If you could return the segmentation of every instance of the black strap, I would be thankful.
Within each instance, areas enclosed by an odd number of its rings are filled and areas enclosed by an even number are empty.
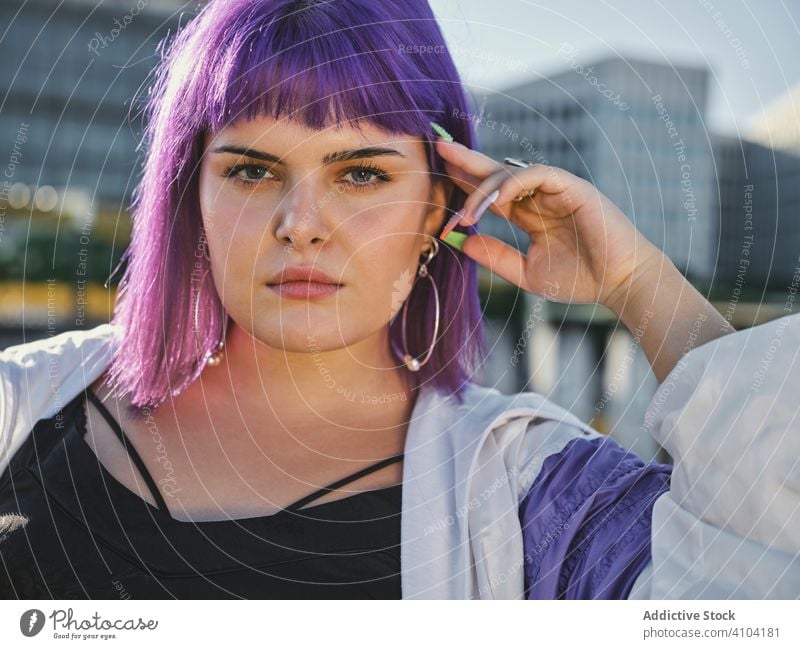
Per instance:
[[[151,475],[144,464],[132,443],[127,438],[122,429],[99,398],[95,395],[93,391],[87,388],[86,393],[89,398],[103,416],[117,436],[134,462],[156,501],[159,509],[169,514],[169,510]],[[353,474],[341,479],[306,496],[285,508],[286,511],[294,511],[327,493],[333,491],[346,484],[396,462],[404,458],[404,452],[380,461]]]
[[[103,416],[119,439],[135,464],[151,492],[157,504],[159,509],[166,513],[170,512],[156,484],[139,455],[132,444],[128,440],[122,429],[101,401],[92,390],[87,388],[86,393],[88,397]]]
[[[405,454],[402,453],[385,459],[376,464],[365,468],[347,477],[340,479],[326,487],[322,488],[286,507],[284,511],[295,511],[304,505],[320,497],[329,491],[333,491],[340,487],[361,477],[398,461],[402,459]]]

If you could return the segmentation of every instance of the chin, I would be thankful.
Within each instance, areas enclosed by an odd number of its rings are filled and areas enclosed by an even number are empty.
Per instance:
[[[309,316],[305,312],[288,318],[284,313],[281,317],[272,312],[265,320],[269,325],[262,327],[257,327],[254,336],[268,346],[288,352],[301,353],[321,352],[344,347],[345,343],[342,339],[341,324],[335,317],[309,320]]]

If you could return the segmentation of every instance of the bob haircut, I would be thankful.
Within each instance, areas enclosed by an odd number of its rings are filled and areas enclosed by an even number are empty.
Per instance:
[[[473,147],[472,121],[462,117],[469,110],[461,81],[427,0],[383,2],[304,0],[211,0],[187,26],[158,44],[159,61],[144,109],[145,125],[141,146],[147,148],[143,172],[132,198],[133,231],[131,244],[121,259],[127,262],[113,316],[119,335],[107,376],[108,385],[130,395],[131,409],[155,407],[180,392],[199,375],[219,341],[226,314],[211,277],[209,259],[195,253],[205,240],[200,212],[198,171],[206,132],[213,133],[242,118],[286,116],[314,130],[363,120],[389,133],[423,137],[433,181],[446,179],[443,163],[432,147],[431,120],[441,124],[461,143]],[[443,244],[428,268],[439,290],[441,313],[439,336],[432,355],[411,382],[416,391],[424,381],[462,401],[461,391],[487,358],[475,262]],[[408,298],[408,352],[418,358],[427,352],[433,333],[436,300],[429,280],[417,281]],[[390,324],[391,350],[402,366],[402,317],[395,317]],[[456,186],[447,204],[447,217],[462,206],[467,195]],[[462,232],[475,233],[476,227],[460,228]]]

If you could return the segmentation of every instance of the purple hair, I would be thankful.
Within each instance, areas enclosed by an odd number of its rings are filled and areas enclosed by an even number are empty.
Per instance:
[[[362,2],[358,0],[211,0],[188,25],[158,47],[161,57],[145,110],[144,146],[148,152],[142,177],[132,196],[133,235],[124,257],[128,263],[120,284],[114,317],[122,335],[108,371],[108,383],[126,393],[135,407],[156,407],[196,379],[219,340],[226,314],[211,277],[209,261],[194,254],[203,235],[199,198],[198,173],[205,132],[214,133],[240,118],[286,116],[314,130],[342,123],[358,127],[358,118],[391,133],[423,137],[433,180],[445,177],[443,163],[432,147],[431,120],[439,123],[461,143],[473,147],[472,121],[455,117],[469,109],[456,69],[427,0],[395,2]],[[429,361],[413,377],[415,388],[426,382],[462,401],[462,390],[483,363],[487,354],[477,281],[477,263],[444,245],[428,267],[439,291],[441,313],[439,337]],[[431,282],[419,278],[408,298],[408,352],[418,358],[426,354],[433,334],[435,307]],[[392,349],[402,350],[402,317],[395,317],[390,326]],[[467,195],[456,186],[450,198],[446,217],[462,206]],[[460,231],[475,233],[475,225]],[[203,264],[200,276],[195,263]]]

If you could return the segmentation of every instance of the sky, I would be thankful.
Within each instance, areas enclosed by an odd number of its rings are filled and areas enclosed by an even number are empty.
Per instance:
[[[611,54],[677,65],[706,66],[711,70],[707,119],[709,128],[719,133],[742,134],[764,109],[800,82],[800,0],[673,0],[665,3],[658,0],[493,0],[429,0],[465,82],[488,91],[499,90],[566,68],[564,58],[556,53],[563,42],[577,47],[576,63],[588,64]]]

